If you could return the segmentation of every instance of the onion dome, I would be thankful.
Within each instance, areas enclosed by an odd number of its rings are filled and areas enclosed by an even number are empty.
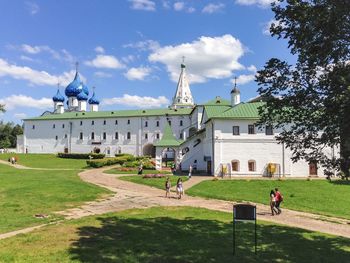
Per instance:
[[[77,96],[77,100],[80,101],[87,101],[88,100],[88,96],[84,91],[83,89]]]
[[[65,99],[61,94],[58,88],[56,95],[54,96],[53,96],[52,100],[55,102],[64,102]]]
[[[88,103],[93,105],[96,104],[94,105],[99,105],[100,101],[96,98],[95,93],[94,91],[92,96],[88,101]]]
[[[79,87],[81,86],[81,82],[80,77],[78,71],[77,71],[75,75],[74,80],[66,87],[65,91],[65,95],[68,97],[76,97],[80,92]],[[81,88],[82,90],[82,87]]]

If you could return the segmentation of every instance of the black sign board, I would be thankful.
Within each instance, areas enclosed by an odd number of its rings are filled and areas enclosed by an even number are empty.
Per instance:
[[[236,226],[236,221],[254,221],[255,225],[255,253],[257,253],[257,237],[256,210],[256,206],[248,204],[237,204],[233,206],[233,255],[235,255],[236,240],[235,236]]]

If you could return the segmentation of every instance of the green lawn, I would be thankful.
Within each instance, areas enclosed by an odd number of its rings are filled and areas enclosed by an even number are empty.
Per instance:
[[[145,185],[161,189],[165,189],[165,187],[166,177],[162,178],[142,178],[142,176],[136,175],[132,176],[124,176],[117,178],[119,179]],[[175,186],[178,179],[178,178],[182,178],[183,182],[187,181],[189,177],[185,176],[179,176],[169,175],[170,181],[171,181],[171,185],[172,187]]]
[[[219,181],[205,181],[189,189],[186,193],[189,195],[199,196],[209,198],[238,201],[251,201],[260,203],[269,204],[269,198],[270,190],[278,187],[285,198],[281,206],[291,209],[350,219],[350,182],[340,181],[329,182],[325,180],[314,180],[310,181],[304,180],[284,180],[280,181],[276,180],[221,180]]]
[[[17,229],[39,224],[58,218],[50,213],[57,211],[76,206],[84,202],[93,200],[109,192],[106,190],[98,187],[81,181],[77,175],[77,171],[52,171],[16,169],[9,166],[0,164],[0,233],[2,233]],[[49,219],[40,219],[34,218],[34,214],[50,214]]]
[[[263,222],[258,222],[258,253],[256,257],[253,251],[253,225],[241,223],[237,226],[237,241],[236,255],[232,256],[232,214],[195,208],[156,207],[148,209],[130,210],[121,212],[83,218],[66,222],[62,224],[45,227],[34,232],[21,235],[0,241],[0,262],[82,262],[93,263],[97,262],[116,263],[140,262],[147,263],[159,262],[163,263],[188,262],[196,263],[211,262],[223,263],[242,262],[267,262],[302,263],[325,262],[329,263],[348,262],[350,255],[350,240],[320,233]]]
[[[113,168],[112,169],[105,171],[104,172],[104,173],[111,174],[137,174],[138,172],[138,170],[136,169],[132,171],[121,171],[117,169]],[[171,174],[173,173],[169,171],[165,171],[149,170],[145,169],[144,171],[143,169],[143,174]]]
[[[59,158],[53,154],[17,154],[9,153],[7,154],[0,154],[0,159],[7,161],[9,157],[16,156],[18,157],[18,164],[34,168],[46,168],[67,169],[80,169],[87,168],[86,160],[77,159],[73,159]]]

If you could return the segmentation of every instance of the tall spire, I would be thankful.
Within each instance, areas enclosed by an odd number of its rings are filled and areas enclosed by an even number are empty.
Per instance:
[[[181,71],[179,78],[175,95],[173,99],[172,107],[191,107],[194,105],[194,101],[192,96],[187,77],[186,71],[186,67],[185,63],[184,65],[185,59],[184,55],[182,58]]]

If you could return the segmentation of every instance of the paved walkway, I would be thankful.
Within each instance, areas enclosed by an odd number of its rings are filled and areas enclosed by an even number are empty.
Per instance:
[[[67,219],[76,219],[91,215],[95,215],[135,208],[145,208],[157,206],[187,206],[198,207],[227,212],[232,212],[232,202],[195,197],[185,196],[179,201],[172,192],[172,198],[164,198],[165,191],[155,188],[117,179],[120,176],[126,175],[118,175],[104,174],[103,171],[112,167],[105,167],[103,168],[83,171],[79,175],[82,180],[108,189],[116,193],[109,198],[103,200],[90,202],[80,207],[67,210],[57,213],[63,215]],[[270,211],[270,207],[262,204],[257,204],[258,220],[262,220],[305,229],[313,231],[317,231],[335,235],[350,238],[350,220],[324,216],[284,209],[282,214],[277,216],[271,216]],[[184,184],[186,188],[203,180],[212,179],[207,177],[193,177]],[[16,235],[18,231],[12,232],[0,235],[0,239]],[[32,231],[33,229],[28,230],[23,229],[21,233]]]

